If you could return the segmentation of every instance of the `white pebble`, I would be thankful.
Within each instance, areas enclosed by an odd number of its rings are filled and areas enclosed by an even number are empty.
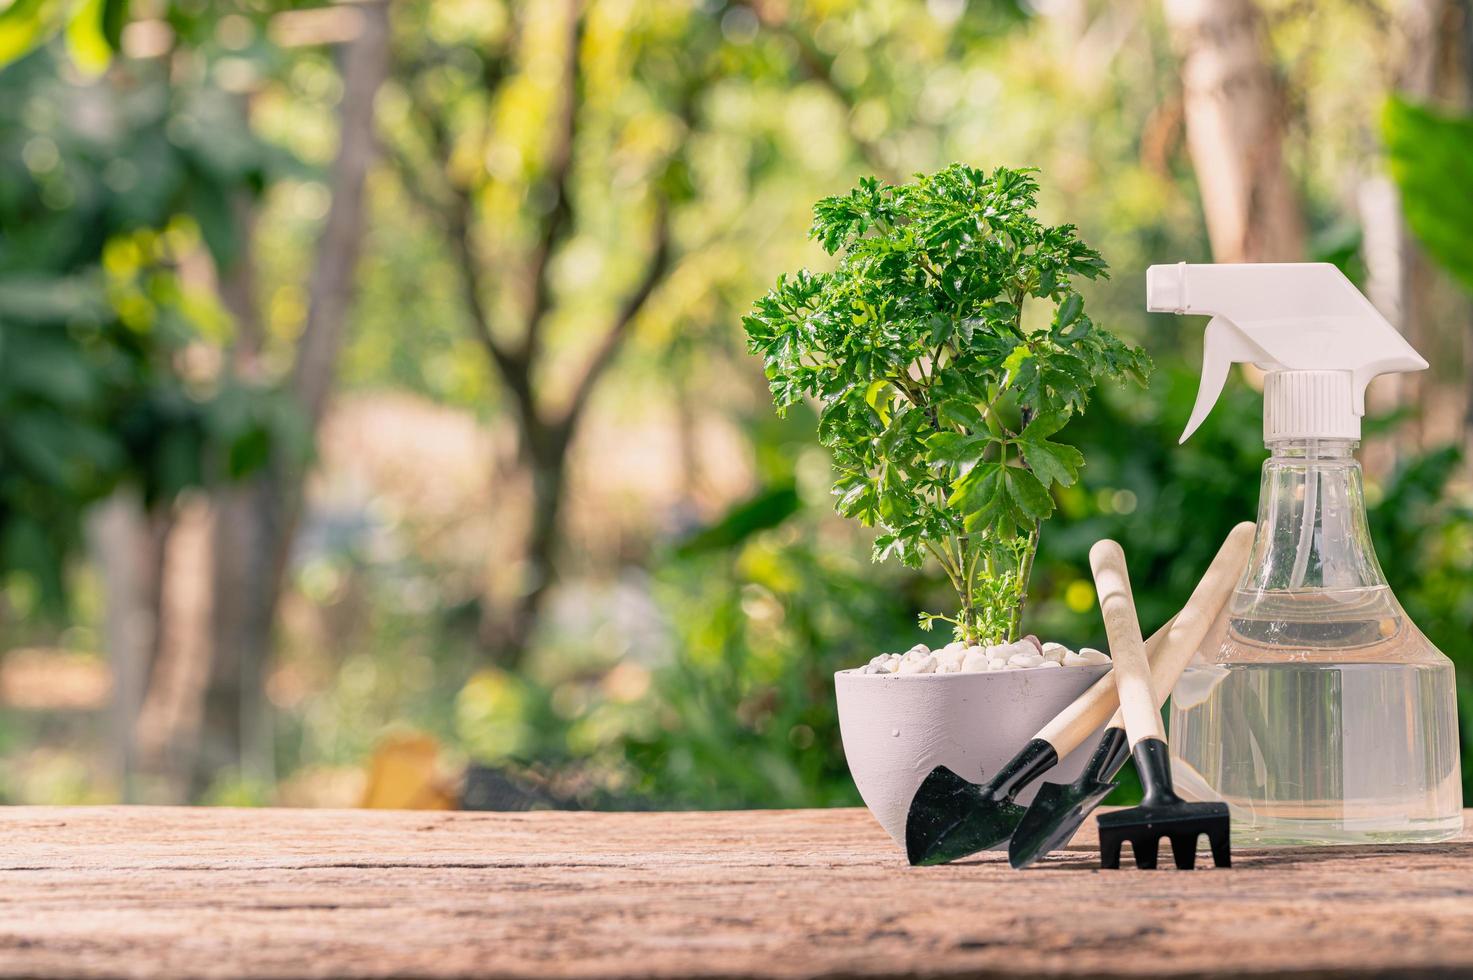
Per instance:
[[[936,655],[937,664],[935,672],[942,673],[961,672],[964,652],[960,651],[943,650],[940,654]]]
[[[902,660],[899,666],[898,674],[927,674],[936,672],[938,661],[934,655],[927,655],[926,657],[913,659],[908,657]]]
[[[1041,652],[1045,659],[1057,663],[1062,662],[1065,655],[1072,652],[1067,647],[1062,644],[1054,642],[1043,643]]]
[[[970,645],[962,641],[953,641],[934,651],[921,642],[903,653],[881,653],[861,669],[861,673],[876,674],[975,673],[1008,670],[1110,664],[1108,655],[1097,649],[1083,648],[1077,653],[1058,642],[1040,643],[1036,636],[1030,635],[1014,642],[988,645]]]
[[[968,649],[962,662],[961,669],[965,672],[980,672],[988,670],[989,661],[985,649],[978,647],[973,647]]]

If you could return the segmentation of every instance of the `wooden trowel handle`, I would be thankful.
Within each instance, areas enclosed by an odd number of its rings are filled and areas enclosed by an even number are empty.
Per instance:
[[[1113,662],[1113,673],[1129,742],[1132,748],[1143,738],[1152,737],[1164,741],[1165,734],[1152,689],[1151,671],[1135,608],[1123,552],[1116,542],[1105,538],[1092,546],[1089,557]]]
[[[1254,524],[1248,522],[1237,525],[1227,537],[1182,610],[1146,642],[1146,652],[1152,666],[1152,689],[1165,699],[1224,607],[1246,564],[1254,535]],[[1073,703],[1041,729],[1036,737],[1049,742],[1062,760],[1115,713],[1111,726],[1124,728],[1121,714],[1115,711],[1119,704],[1113,672],[1101,678]]]

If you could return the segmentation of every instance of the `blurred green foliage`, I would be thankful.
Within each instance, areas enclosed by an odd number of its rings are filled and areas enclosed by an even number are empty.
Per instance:
[[[917,586],[894,574],[878,573],[844,552],[834,553],[820,545],[812,515],[780,531],[763,532],[728,550],[675,561],[662,575],[664,605],[676,626],[674,662],[657,670],[650,708],[657,723],[624,739],[625,759],[635,774],[627,789],[649,800],[692,808],[759,806],[828,806],[858,802],[843,759],[833,692],[833,672],[866,660],[872,650],[908,646],[916,637]]]
[[[0,67],[32,50],[56,34],[63,35],[65,49],[74,64],[91,73],[99,72],[106,67],[120,44],[122,31],[127,19],[129,0],[13,0],[0,14]]]
[[[1405,461],[1386,484],[1381,501],[1370,512],[1372,529],[1389,583],[1411,618],[1437,647],[1454,661],[1457,675],[1465,798],[1473,799],[1473,773],[1466,761],[1473,758],[1473,584],[1473,510],[1452,485],[1465,461],[1461,448],[1450,446]]]
[[[1473,227],[1473,197],[1466,189],[1473,186],[1473,117],[1455,116],[1393,97],[1387,102],[1381,122],[1390,168],[1398,186],[1407,222],[1427,251],[1467,288],[1473,291],[1473,239],[1468,230]]]
[[[83,511],[122,483],[135,486],[147,506],[171,500],[187,487],[242,475],[262,463],[272,439],[302,441],[292,413],[261,389],[192,382],[186,361],[205,339],[219,339],[232,328],[213,294],[186,287],[178,274],[179,264],[203,240],[226,270],[241,239],[230,209],[235,195],[258,193],[283,156],[250,135],[224,93],[210,88],[180,90],[167,84],[158,66],[138,65],[126,87],[69,82],[46,50],[5,69],[5,97],[0,100],[0,410],[7,422],[0,430],[0,571],[21,575],[20,590],[54,613],[64,604],[66,563],[79,551]]]

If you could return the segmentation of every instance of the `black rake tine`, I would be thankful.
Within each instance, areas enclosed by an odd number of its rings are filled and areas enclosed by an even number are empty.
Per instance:
[[[1224,829],[1210,832],[1208,836],[1215,867],[1231,867],[1231,854],[1229,833]]]
[[[1188,834],[1172,835],[1171,840],[1172,851],[1176,866],[1180,870],[1191,870],[1195,869],[1198,834],[1192,833]]]
[[[1152,833],[1148,832],[1145,836],[1130,839],[1137,869],[1148,870],[1153,870],[1158,867],[1159,849],[1160,838]]]

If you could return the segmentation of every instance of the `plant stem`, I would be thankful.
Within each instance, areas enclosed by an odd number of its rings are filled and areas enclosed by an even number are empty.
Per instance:
[[[964,564],[964,581],[963,602],[969,613],[969,619],[968,626],[973,642],[980,639],[980,631],[975,610],[974,595],[976,573],[980,558],[980,551],[969,540],[967,546],[970,553],[970,561]]]
[[[952,586],[960,593],[961,589],[958,573],[954,568],[954,563],[934,544],[928,541],[923,543],[937,560],[946,574]]]
[[[1019,560],[1018,575],[1018,596],[1010,620],[1008,641],[1013,642],[1019,638],[1023,613],[1027,598],[1028,582],[1039,542],[1040,522],[1036,521],[1027,537],[1024,551]]]

